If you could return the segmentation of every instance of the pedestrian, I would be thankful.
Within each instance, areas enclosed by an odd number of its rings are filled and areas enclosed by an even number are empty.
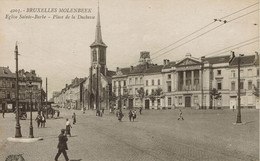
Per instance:
[[[136,120],[136,112],[137,114],[136,110],[133,110],[132,113],[133,121],[133,123],[135,118]]]
[[[71,134],[70,130],[72,127],[70,124],[68,117],[66,120],[66,137],[68,134],[71,138]]]
[[[57,118],[59,118],[60,112],[61,111],[57,110]]]
[[[139,110],[140,116],[142,113],[142,107],[140,107]]]
[[[120,108],[118,115],[118,120],[121,122],[124,115],[123,114]]]
[[[178,121],[180,119],[184,120],[184,118],[183,118],[181,109],[178,110],[180,111]]]
[[[133,114],[131,110],[130,109],[129,114],[128,112],[130,123],[133,115]]]
[[[76,114],[74,112],[72,117],[73,119],[73,124],[77,123],[76,122]]]
[[[3,107],[2,112],[2,117],[4,118],[5,113],[5,109]]]
[[[38,128],[39,128],[42,120],[42,115],[41,117],[40,112],[38,112],[38,114],[35,120],[37,123]]]
[[[68,139],[65,133],[65,129],[61,129],[61,134],[57,137],[59,138],[59,142],[57,148],[58,148],[58,152],[55,157],[55,161],[58,161],[58,159],[61,153],[63,153],[64,157],[66,161],[69,161],[69,159],[67,155],[66,150],[68,150],[67,143]]]
[[[234,110],[234,104],[233,106],[233,112]]]
[[[41,127],[45,128],[43,127],[45,127],[46,119],[44,115],[45,114],[42,114],[41,123]]]

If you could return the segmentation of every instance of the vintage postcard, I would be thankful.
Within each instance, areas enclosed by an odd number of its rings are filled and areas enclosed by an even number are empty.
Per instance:
[[[49,161],[54,160],[91,161],[259,161],[259,95],[260,91],[259,42],[259,0],[182,0],[62,0],[0,0],[0,160]]]

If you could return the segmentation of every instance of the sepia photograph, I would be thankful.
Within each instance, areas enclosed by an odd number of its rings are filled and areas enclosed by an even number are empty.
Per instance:
[[[259,58],[259,0],[123,0],[0,0],[0,161],[150,161],[260,161],[259,144],[260,75]]]

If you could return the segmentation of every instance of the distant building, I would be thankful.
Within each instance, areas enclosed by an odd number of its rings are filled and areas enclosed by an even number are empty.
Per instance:
[[[233,54],[224,56],[193,58],[189,52],[183,59],[176,61],[170,61],[167,59],[164,60],[163,65],[158,65],[150,63],[150,56],[148,52],[141,52],[140,55],[139,64],[136,66],[128,68],[121,68],[117,67],[116,75],[112,76],[113,87],[113,91],[117,97],[117,106],[123,104],[130,108],[135,107],[143,107],[146,109],[160,109],[164,108],[168,109],[175,108],[191,108],[202,109],[225,108],[237,108],[237,74],[238,70],[237,63],[238,58]],[[245,108],[259,108],[259,97],[255,93],[259,92],[259,54],[241,57],[241,87],[241,106]],[[141,103],[137,92],[139,88],[144,88],[145,96]],[[215,89],[222,94],[216,100],[212,94],[212,90]],[[128,92],[128,98],[120,99],[125,90]],[[161,88],[163,91],[159,94],[155,93],[161,90],[157,90]]]
[[[30,106],[29,107],[30,97],[28,85],[29,82],[32,82],[33,87],[32,88],[32,104],[33,110],[37,110],[40,106],[44,98],[44,92],[42,89],[42,79],[36,75],[36,74],[35,70],[31,70],[30,72],[24,71],[24,69],[20,70],[19,70],[18,74],[19,78],[18,85],[19,83],[19,106],[25,110],[29,110]],[[16,74],[11,72],[9,68],[7,67],[0,67],[0,104],[1,109],[13,110],[15,109],[16,101],[16,87],[15,89],[16,83]]]

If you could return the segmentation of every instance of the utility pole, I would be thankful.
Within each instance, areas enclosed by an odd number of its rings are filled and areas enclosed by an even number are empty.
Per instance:
[[[96,70],[97,70],[96,74],[97,78],[96,83],[97,81],[96,92],[96,111],[99,111],[99,69],[98,64]]]
[[[46,79],[46,118],[48,118],[48,87],[47,76]]]
[[[18,83],[19,79],[18,72],[18,47],[16,42],[15,51],[16,67],[16,127],[15,138],[23,137],[22,136],[21,131],[21,127],[19,121],[19,88]]]
[[[244,55],[240,54],[238,57],[238,108],[237,119],[236,123],[242,123],[241,118],[241,113],[240,100],[241,102],[240,93],[240,68],[241,58],[240,57]]]

